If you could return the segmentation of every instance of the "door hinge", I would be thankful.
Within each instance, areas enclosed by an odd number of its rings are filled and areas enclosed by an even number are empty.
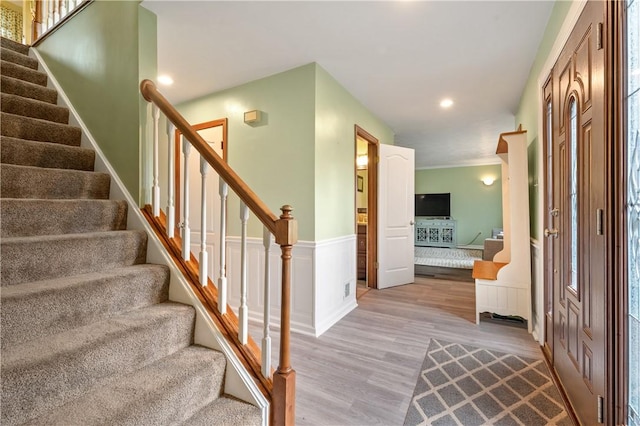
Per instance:
[[[603,48],[603,23],[599,23],[597,24],[596,33],[596,46],[597,50],[599,50]]]
[[[597,401],[597,419],[598,423],[603,423],[604,417],[604,400],[602,396],[598,394]]]
[[[603,224],[603,213],[604,215],[603,209],[596,209],[596,234],[599,235],[604,235]]]
[[[374,262],[374,268],[377,269],[379,268],[379,264],[378,262]]]

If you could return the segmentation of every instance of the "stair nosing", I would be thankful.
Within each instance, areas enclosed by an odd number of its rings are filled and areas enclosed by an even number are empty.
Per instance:
[[[85,174],[88,176],[94,176],[98,175],[110,177],[109,173],[97,171],[83,170],[70,169],[62,168],[55,168],[34,166],[6,163],[2,162],[4,163],[0,163],[0,166],[5,167],[11,167],[24,168],[27,170],[26,168],[43,171],[59,172],[64,173],[80,173]]]
[[[75,348],[84,347],[92,347],[111,336],[118,335],[125,336],[129,331],[144,328],[156,318],[167,316],[175,316],[175,312],[168,314],[154,312],[166,309],[192,314],[195,322],[195,313],[192,306],[176,302],[167,301],[162,303],[149,306],[120,314],[106,320],[97,322],[103,327],[99,336],[95,331],[97,323],[92,323],[54,335],[60,337],[70,337],[60,341],[52,342],[52,336],[46,336],[25,342],[3,350],[3,355],[1,361],[3,369],[19,367],[24,361],[26,352],[36,356],[29,359],[29,365],[34,365],[54,354],[68,353]],[[81,333],[85,333],[91,337],[79,343],[72,336]],[[150,317],[144,313],[151,311],[157,316]],[[134,320],[131,324],[123,323],[128,319]]]
[[[53,88],[47,86],[43,86],[36,83],[31,82],[14,77],[2,74],[1,78],[8,79],[11,83],[20,85],[35,86],[30,89],[53,94],[55,94],[56,101],[52,102],[46,101],[41,101],[54,105],[58,105],[57,101],[58,99],[58,95],[57,91]],[[13,94],[8,92],[3,91],[0,86],[0,90],[2,93]],[[22,96],[30,99],[37,99],[32,97]],[[20,94],[16,96],[21,96]]]
[[[15,285],[0,287],[0,298],[10,297],[20,294],[25,294],[36,293],[35,287],[42,286],[50,290],[61,287],[71,282],[75,284],[85,281],[90,281],[106,277],[115,277],[123,275],[127,275],[127,271],[134,273],[137,271],[142,272],[149,269],[163,269],[168,270],[167,266],[159,264],[145,263],[119,267],[107,270],[96,271],[71,275],[61,277],[42,280],[25,282]],[[60,282],[60,286],[56,285]]]
[[[36,58],[34,58],[28,55],[29,54],[24,54],[13,49],[3,46],[0,45],[0,53],[2,49],[3,50],[7,51],[20,56],[27,58],[31,60],[30,63],[35,63],[36,67],[36,68],[31,67],[33,66],[28,66],[26,67],[30,68],[38,71],[39,63]],[[3,58],[2,60],[24,66],[26,65],[24,65],[11,61],[13,60],[5,59]]]
[[[71,240],[78,239],[76,240],[95,238],[116,238],[120,235],[129,234],[146,234],[145,230],[138,230],[127,229],[123,230],[118,230],[65,234],[55,234],[31,236],[3,237],[0,242],[0,246],[6,244],[17,243],[21,242],[26,243],[40,241],[56,241]]]

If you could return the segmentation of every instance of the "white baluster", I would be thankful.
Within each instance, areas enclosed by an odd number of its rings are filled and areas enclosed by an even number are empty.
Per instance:
[[[263,335],[262,344],[262,373],[264,377],[270,377],[271,373],[271,349],[270,324],[270,257],[271,235],[270,231],[265,227],[263,230],[263,243],[265,251],[264,299]]]
[[[201,185],[201,238],[199,258],[199,274],[201,286],[206,286],[208,281],[208,255],[206,249],[206,231],[207,233],[206,224],[206,177],[209,166],[205,158],[201,156],[200,159]]]
[[[247,296],[247,261],[246,257],[247,245],[247,224],[249,213],[247,206],[241,201],[240,208],[240,217],[242,225],[241,238],[241,288],[241,297],[239,311],[239,339],[242,345],[247,344],[248,332],[248,319]]]
[[[76,0],[68,0],[68,11],[70,12],[74,10],[76,6]]]
[[[182,134],[182,149],[184,156],[184,168],[183,191],[183,205],[182,234],[182,254],[185,261],[190,261],[190,238],[189,215],[189,178],[188,159],[191,146],[189,141]]]
[[[68,1],[66,0],[61,0],[60,5],[60,18],[64,18],[68,13]]]
[[[51,28],[53,26],[54,22],[54,18],[53,7],[54,9],[53,1],[50,0],[46,2],[46,11],[47,15],[46,19],[47,25],[47,30]]]
[[[57,24],[59,22],[60,18],[60,9],[58,0],[51,1],[52,5],[53,3],[53,24]]]
[[[160,199],[159,176],[159,134],[159,124],[160,110],[154,103],[152,107],[153,127],[153,174],[152,197],[152,211],[154,217],[160,217]]]
[[[167,120],[168,134],[168,202],[166,214],[167,216],[166,229],[167,235],[170,239],[174,237],[175,229],[175,165],[174,150],[175,126],[171,122]]]
[[[220,268],[220,276],[218,279],[218,309],[221,314],[225,314],[227,305],[227,288],[226,265],[226,212],[228,189],[228,185],[220,177],[219,182],[219,193],[221,201],[220,206]]]

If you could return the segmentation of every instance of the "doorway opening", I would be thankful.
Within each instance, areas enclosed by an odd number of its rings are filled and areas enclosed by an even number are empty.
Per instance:
[[[355,223],[357,239],[356,247],[357,271],[356,299],[360,297],[372,288],[377,288],[377,190],[378,186],[377,163],[379,141],[356,124],[355,129],[355,180],[356,184],[355,191]]]
[[[219,259],[220,223],[220,215],[221,203],[218,195],[219,181],[219,176],[209,165],[206,169],[206,174],[202,174],[201,156],[195,148],[190,147],[186,165],[180,130],[176,130],[174,146],[175,160],[174,188],[175,194],[176,226],[184,233],[185,201],[183,183],[188,175],[189,185],[189,195],[186,199],[188,203],[190,244],[192,253],[200,253],[203,234],[205,234],[206,250],[210,259]],[[228,149],[227,136],[227,118],[192,125],[193,129],[206,141],[213,151],[217,154],[226,162]],[[201,189],[204,182],[209,196],[206,197],[206,223],[201,223],[201,204],[202,196]],[[219,263],[211,261],[209,265],[208,275],[212,280],[219,275]]]

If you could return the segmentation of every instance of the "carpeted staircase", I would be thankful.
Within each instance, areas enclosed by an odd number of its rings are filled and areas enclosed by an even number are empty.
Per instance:
[[[168,267],[146,263],[147,236],[143,231],[127,230],[127,204],[123,201],[109,200],[110,175],[93,171],[94,151],[80,147],[81,129],[68,125],[69,110],[56,105],[57,91],[46,87],[47,75],[38,71],[38,62],[29,56],[26,46],[2,39],[1,58],[0,272],[1,288],[1,424],[64,425],[201,425],[236,425],[261,424],[260,409],[223,395],[226,360],[222,353],[192,344],[195,315],[193,307],[168,301],[169,274]]]

